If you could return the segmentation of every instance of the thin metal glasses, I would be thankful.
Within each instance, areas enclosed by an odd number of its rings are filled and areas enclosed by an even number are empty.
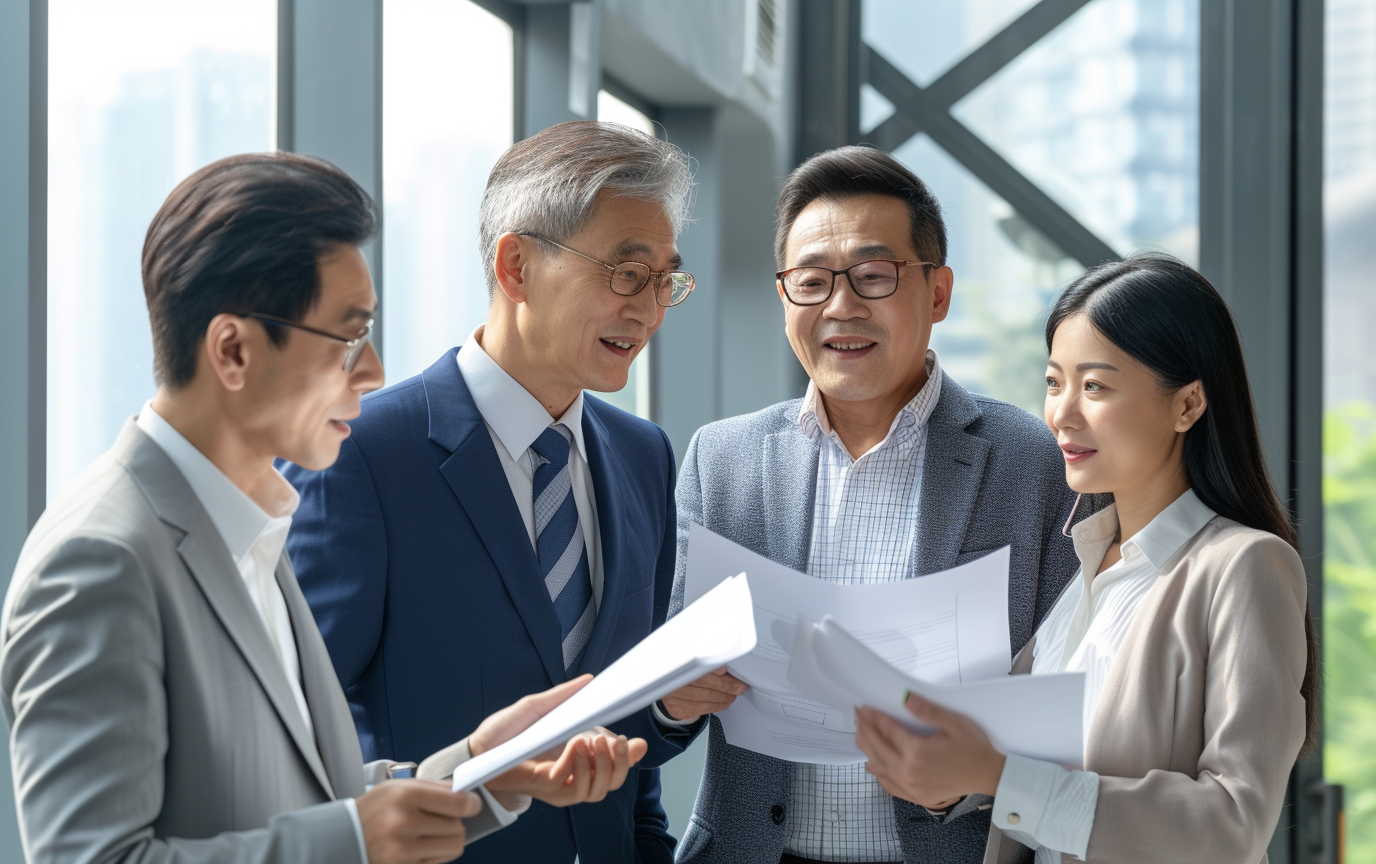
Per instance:
[[[612,265],[565,246],[545,236],[530,232],[514,232],[520,235],[535,238],[606,268],[610,273],[610,287],[614,293],[624,296],[637,295],[653,278],[655,282],[654,297],[660,306],[671,307],[683,302],[696,285],[692,274],[680,270],[664,271],[652,271],[648,265],[639,262],[627,261]]]
[[[280,317],[256,313],[249,313],[243,316],[270,323],[293,328],[341,342],[347,346],[342,370],[351,374],[370,339],[375,319],[368,319],[361,336],[351,339]]]
[[[793,304],[804,306],[817,305],[825,302],[832,296],[837,276],[844,274],[852,288],[859,297],[867,299],[881,299],[896,293],[900,268],[910,266],[933,267],[938,266],[930,262],[877,259],[858,263],[841,270],[815,266],[799,267],[777,272],[776,277],[786,296]]]

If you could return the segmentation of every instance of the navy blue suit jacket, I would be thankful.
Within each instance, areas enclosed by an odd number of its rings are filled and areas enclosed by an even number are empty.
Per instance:
[[[288,541],[289,554],[347,696],[366,759],[417,761],[471,733],[485,716],[527,695],[566,680],[555,612],[493,442],[457,366],[455,348],[418,376],[368,396],[335,465],[319,473],[288,464],[283,471],[302,495]],[[659,426],[585,396],[583,431],[598,515],[604,576],[599,615],[580,671],[599,672],[665,621],[675,570],[675,463],[671,445]],[[515,824],[473,845],[463,862],[571,862],[576,852],[582,864],[672,861],[674,845],[659,797],[658,765],[685,748],[691,736],[666,734],[646,709],[614,725],[615,732],[648,740],[649,753],[623,786],[601,802],[559,809],[536,802]]]

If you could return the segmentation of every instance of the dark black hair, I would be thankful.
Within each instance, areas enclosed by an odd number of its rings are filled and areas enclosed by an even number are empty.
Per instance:
[[[913,248],[924,261],[944,266],[947,252],[946,230],[939,203],[924,182],[889,153],[867,145],[851,145],[819,153],[801,164],[789,174],[780,193],[776,218],[775,256],[778,268],[785,267],[785,248],[788,235],[799,213],[817,199],[839,200],[862,195],[876,194],[897,198],[908,207]]]
[[[320,298],[319,258],[337,247],[362,245],[375,235],[378,223],[375,206],[368,194],[341,170],[322,159],[286,153],[234,155],[210,164],[190,175],[172,191],[150,224],[143,249],[142,276],[153,336],[155,376],[159,384],[175,389],[188,385],[195,375],[199,350],[210,321],[220,313],[260,313],[299,321]],[[271,326],[267,334],[278,347],[288,338],[286,328]]]
[[[1146,253],[1092,268],[1066,288],[1053,308],[1044,331],[1049,352],[1059,324],[1074,315],[1084,314],[1099,333],[1153,373],[1164,390],[1171,392],[1199,380],[1208,405],[1197,423],[1186,433],[1183,446],[1184,467],[1193,491],[1211,510],[1242,525],[1272,533],[1297,548],[1295,529],[1269,478],[1254,409],[1241,342],[1233,317],[1221,295],[1202,275],[1178,259],[1162,253]],[[1305,616],[1308,662],[1301,689],[1306,705],[1306,749],[1315,738],[1318,717],[1316,655],[1308,607]]]

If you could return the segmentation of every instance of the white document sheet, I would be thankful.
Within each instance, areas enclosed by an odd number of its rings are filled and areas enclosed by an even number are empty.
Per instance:
[[[753,651],[728,665],[732,674],[751,685],[746,694],[718,716],[729,744],[795,762],[847,764],[865,761],[865,755],[855,746],[853,709],[838,710],[805,694],[788,680],[788,668],[799,615],[817,621],[830,614],[885,660],[922,679],[935,682],[960,682],[1006,676],[1011,664],[1007,606],[1008,548],[950,570],[894,583],[867,585],[838,585],[785,568],[694,523],[690,529],[685,598],[689,604],[735,573],[746,572],[750,581],[757,641]]]
[[[584,687],[516,737],[459,765],[453,776],[454,790],[471,790],[529,758],[564,743],[594,726],[608,725],[646,707],[684,685],[754,649],[756,642],[751,593],[744,573],[725,580],[635,646]]]
[[[948,709],[967,715],[981,726],[999,751],[1057,763],[1072,769],[1082,768],[1084,672],[1010,676],[967,683],[932,683],[899,669],[838,623],[830,615],[817,622],[799,619],[788,680],[801,690],[826,705],[845,711],[866,704],[891,716],[915,732],[932,732],[904,708],[908,690]]]

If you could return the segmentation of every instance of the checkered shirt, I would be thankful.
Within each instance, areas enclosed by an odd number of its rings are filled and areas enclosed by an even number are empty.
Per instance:
[[[854,460],[830,426],[815,384],[810,384],[797,418],[802,431],[820,449],[808,574],[838,584],[868,584],[900,581],[915,573],[915,550],[928,420],[937,403],[941,387],[941,373],[936,352],[927,351],[927,383],[896,415],[884,440]],[[863,765],[793,764],[786,850],[793,855],[824,861],[849,862],[892,862],[904,860],[891,797]]]

